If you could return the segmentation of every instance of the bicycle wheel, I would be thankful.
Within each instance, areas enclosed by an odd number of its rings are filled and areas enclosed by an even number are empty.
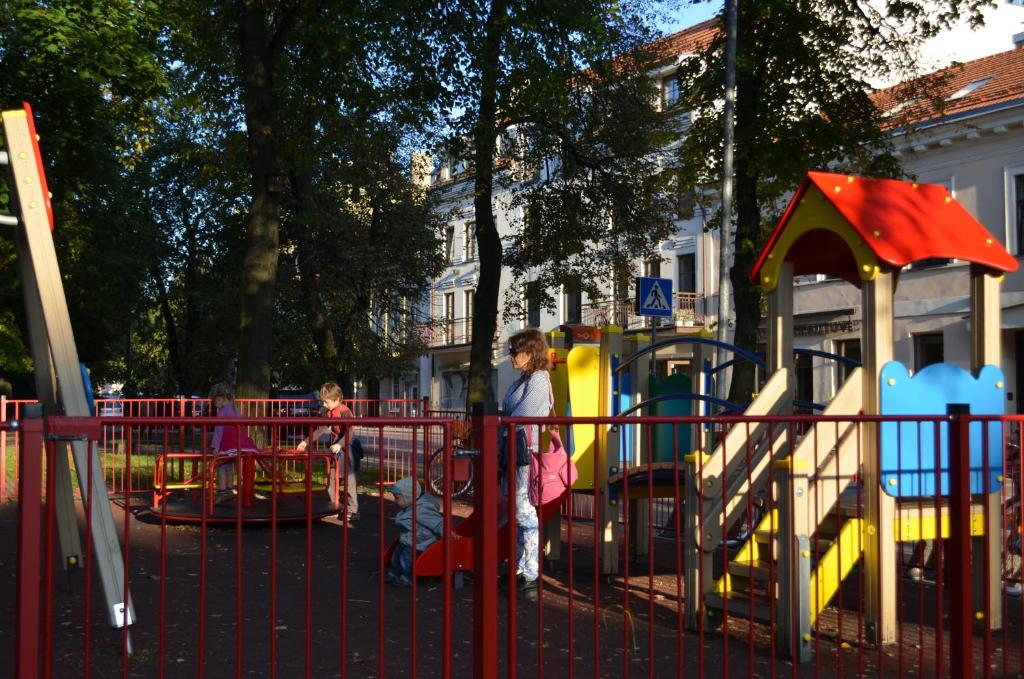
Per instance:
[[[451,481],[451,495],[453,499],[462,498],[471,493],[473,485],[473,466],[469,459],[452,459],[452,466],[459,465]],[[429,457],[427,469],[427,486],[430,493],[443,499],[445,489],[444,468],[444,448],[439,448]]]

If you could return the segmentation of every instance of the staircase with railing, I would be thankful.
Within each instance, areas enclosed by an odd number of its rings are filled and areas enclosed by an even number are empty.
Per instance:
[[[860,464],[862,423],[837,419],[818,423],[803,434],[790,423],[777,425],[769,420],[733,428],[712,455],[704,457],[696,471],[701,497],[698,522],[701,538],[695,558],[702,561],[710,574],[713,564],[712,554],[742,517],[750,520],[755,502],[768,505],[768,509],[728,560],[719,578],[704,580],[703,612],[715,623],[732,616],[752,617],[777,629],[777,644],[795,658],[807,658],[806,638],[816,619],[839,591],[842,582],[862,556],[864,520],[857,509],[860,498],[852,498],[853,511],[840,500],[856,487]],[[859,368],[853,372],[822,414],[834,418],[857,414],[862,400],[862,376]],[[791,394],[785,371],[780,371],[771,378],[747,414],[778,414]]]

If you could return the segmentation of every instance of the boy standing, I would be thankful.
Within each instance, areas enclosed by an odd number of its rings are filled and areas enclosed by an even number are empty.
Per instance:
[[[310,440],[315,440],[326,434],[330,435],[329,444],[330,450],[336,457],[339,475],[345,474],[345,466],[342,462],[340,453],[344,450],[348,460],[347,471],[344,480],[344,487],[347,500],[343,507],[339,501],[338,519],[344,520],[347,514],[347,521],[350,525],[359,520],[358,502],[354,461],[350,454],[348,426],[337,424],[320,427],[313,431],[309,439],[302,440],[297,447],[301,452],[305,450]],[[342,403],[343,394],[340,386],[333,382],[325,382],[320,390],[320,402],[325,416],[333,418],[353,417],[351,410]]]

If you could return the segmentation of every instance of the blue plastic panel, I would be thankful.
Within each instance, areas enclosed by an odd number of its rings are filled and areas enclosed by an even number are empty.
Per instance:
[[[883,365],[880,380],[880,408],[883,415],[946,415],[948,403],[967,403],[973,415],[1004,415],[1005,383],[1002,371],[996,366],[984,366],[976,379],[967,371],[951,364],[931,364],[911,377],[907,368],[896,360]],[[939,458],[940,493],[945,496],[949,495],[948,461],[948,422],[884,422],[880,429],[881,481],[884,491],[894,497],[934,497],[936,490],[936,454]],[[1002,425],[998,422],[970,424],[971,493],[996,492],[1001,486],[999,479],[1002,473]],[[985,454],[983,447],[987,448],[989,479],[987,487],[984,482]],[[983,435],[986,427],[988,431],[987,441]]]

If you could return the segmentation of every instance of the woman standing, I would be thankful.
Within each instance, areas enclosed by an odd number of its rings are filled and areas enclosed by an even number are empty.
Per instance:
[[[546,417],[550,412],[553,404],[550,378],[548,372],[550,368],[549,349],[542,332],[532,328],[518,332],[509,339],[509,351],[511,364],[514,368],[522,371],[522,375],[510,386],[504,397],[502,410],[505,416],[520,417]],[[519,591],[523,592],[527,598],[536,598],[539,574],[539,532],[537,511],[528,498],[529,466],[517,466],[515,485],[515,513],[517,528],[517,561],[516,570]],[[540,428],[536,425],[527,425],[525,429],[530,451],[538,452]],[[503,485],[507,493],[507,485],[503,477],[508,473],[507,461],[501,470]],[[508,432],[509,438],[514,440],[515,432]]]

